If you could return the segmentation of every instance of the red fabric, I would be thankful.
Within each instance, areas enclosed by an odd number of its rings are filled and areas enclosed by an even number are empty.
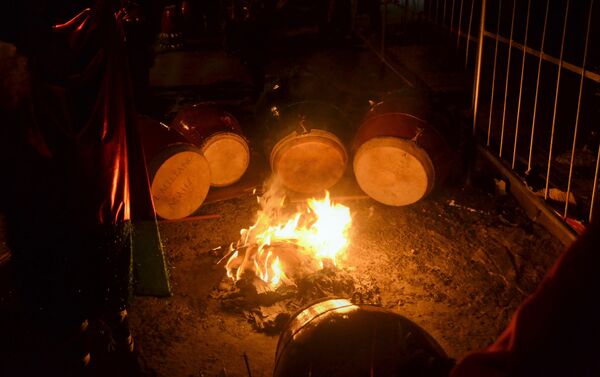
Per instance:
[[[128,79],[123,61],[124,52],[119,50],[119,32],[113,15],[106,9],[93,9],[88,8],[66,23],[53,26],[52,35],[53,49],[47,51],[53,56],[41,56],[47,60],[46,77],[39,77],[33,88],[33,101],[34,121],[29,132],[29,140],[40,155],[57,162],[71,172],[69,181],[64,183],[69,195],[62,198],[73,204],[88,209],[79,220],[107,224],[130,220],[130,207],[128,178],[127,139],[126,131],[132,111],[130,99],[126,98]]]
[[[600,250],[600,227],[597,221],[569,248],[563,253],[534,293],[519,307],[508,326],[495,343],[484,350],[470,354],[458,363],[451,373],[451,377],[494,376],[595,376],[600,375]]]
[[[136,126],[121,19],[123,15],[111,1],[96,1],[93,7],[84,10],[66,22],[32,21],[40,18],[30,17],[30,23],[43,25],[25,29],[23,43],[18,47],[27,54],[31,75],[31,85],[28,103],[16,125],[11,125],[9,155],[14,161],[10,168],[14,173],[10,174],[9,211],[26,226],[54,224],[70,227],[89,227],[99,224],[117,224],[132,218],[131,185],[136,192],[134,205],[137,218],[154,218],[153,210],[142,151]]]

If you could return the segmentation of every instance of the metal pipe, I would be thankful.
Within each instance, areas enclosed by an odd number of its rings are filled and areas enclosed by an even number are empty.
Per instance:
[[[574,157],[575,153],[578,133],[578,129],[580,121],[580,114],[582,98],[583,87],[585,76],[581,75],[578,98],[577,111],[575,123],[572,147],[570,163],[569,174],[566,196],[564,214],[562,216],[566,218],[568,214],[569,200],[571,189],[572,178]],[[585,42],[582,65],[584,71],[587,61],[587,57],[589,41],[589,37],[591,22],[593,6],[593,0],[591,0],[590,4],[590,8],[588,16],[588,21],[586,33]]]
[[[470,44],[469,42],[471,37],[472,23],[474,8],[474,6],[475,0],[472,0],[471,5],[470,15],[466,40],[467,42],[466,49],[465,66],[465,70],[468,66],[469,50]],[[483,42],[483,35],[480,35],[479,38],[481,45]],[[483,10],[483,6],[482,4],[482,8]]]
[[[485,30],[485,21],[487,0],[481,0],[481,12],[480,27],[478,44],[477,59],[475,74],[474,86],[473,111],[473,136],[475,136],[477,123],[478,109],[480,90],[481,71],[483,56],[483,45],[484,39],[483,34]]]
[[[459,15],[458,28],[457,36],[456,49],[458,50],[460,46],[460,42],[462,23],[462,16],[463,10],[464,0],[461,0],[460,5]],[[469,43],[467,39],[467,44]]]
[[[514,169],[516,160],[517,152],[517,146],[519,126],[520,121],[521,109],[522,96],[523,88],[524,75],[526,60],[527,53],[524,49],[522,59],[522,63],[520,79],[520,83],[517,114],[516,120],[514,141],[513,150],[513,155],[511,167]],[[528,7],[526,19],[526,26],[524,40],[524,47],[527,48],[528,35],[529,23],[531,7],[531,0],[528,0]]]
[[[594,180],[592,192],[591,202],[590,206],[589,215],[589,222],[591,223],[592,221],[593,213],[595,202],[597,187],[598,178],[600,165],[600,145],[599,143],[598,150],[596,164]]]
[[[492,122],[493,108],[495,88],[496,74],[497,62],[499,39],[498,39],[500,28],[501,15],[502,5],[502,0],[498,0],[498,12],[496,34],[496,38],[494,54],[494,61],[493,68],[492,83],[490,105],[489,120],[488,127],[487,140],[486,144],[489,148],[491,139],[491,126]]]
[[[501,128],[501,134],[499,150],[499,156],[502,157],[504,137],[505,126],[506,114],[508,95],[509,83],[510,73],[511,59],[512,47],[514,28],[514,24],[516,9],[516,0],[513,0],[513,9],[511,23],[510,41],[509,46],[507,64],[507,68],[505,80],[505,86],[504,97],[503,112]]]
[[[539,95],[539,91],[541,72],[542,64],[544,53],[544,47],[547,27],[548,13],[549,15],[550,0],[548,0],[545,14],[543,30],[542,38],[541,42],[539,59],[536,83],[536,90],[534,102],[533,112],[532,127],[531,131],[529,152],[528,163],[528,168],[525,174],[529,174],[531,172],[532,158],[532,154],[536,122],[537,108]]]
[[[569,8],[570,0],[567,1],[564,20],[563,33],[561,44],[561,49],[560,53],[558,70],[556,88],[554,104],[552,124],[551,135],[548,156],[548,164],[547,169],[545,190],[544,195],[544,199],[548,200],[549,182],[551,169],[552,155],[557,111],[559,93],[561,76],[563,58],[565,38],[566,34],[568,20]]]

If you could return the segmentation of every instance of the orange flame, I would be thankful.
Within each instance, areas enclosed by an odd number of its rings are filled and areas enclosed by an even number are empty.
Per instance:
[[[231,254],[226,264],[227,276],[235,281],[239,280],[246,271],[251,270],[273,290],[283,283],[294,284],[287,275],[294,272],[284,270],[291,267],[280,258],[280,247],[275,245],[290,244],[297,246],[294,250],[306,257],[308,256],[314,270],[322,268],[325,260],[334,265],[338,265],[344,257],[348,244],[348,233],[351,223],[351,215],[348,207],[331,202],[329,192],[326,192],[325,198],[320,200],[313,198],[308,200],[306,208],[289,216],[285,216],[281,214],[285,200],[284,196],[268,192],[262,197],[257,198],[262,207],[258,212],[256,222],[248,228],[240,231],[241,238],[235,245],[231,245],[230,250]],[[243,248],[244,252],[240,253]]]

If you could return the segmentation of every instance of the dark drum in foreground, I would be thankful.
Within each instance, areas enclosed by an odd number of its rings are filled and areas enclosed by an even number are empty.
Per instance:
[[[345,299],[329,299],[312,305],[296,314],[288,324],[279,339],[277,348],[274,377],[351,377],[355,376],[400,377],[428,377],[447,376],[453,364],[439,345],[429,334],[413,322],[394,312],[370,305],[356,305]]]

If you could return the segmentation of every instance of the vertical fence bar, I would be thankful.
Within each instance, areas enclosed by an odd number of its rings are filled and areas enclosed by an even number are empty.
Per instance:
[[[528,38],[529,25],[531,6],[531,0],[528,0],[528,6],[526,20],[526,25],[524,39],[523,50],[522,63],[520,77],[520,82],[517,112],[515,130],[513,150],[513,155],[511,167],[514,169],[517,155],[517,147],[519,127],[520,122],[521,110],[522,95],[523,91],[523,86],[525,67],[526,63]]]
[[[453,23],[454,25],[454,16],[455,4],[456,0],[452,0],[451,16],[450,21],[450,32],[453,32],[454,30]]]
[[[514,24],[517,2],[514,0],[513,3],[513,8],[511,22],[511,28],[509,42],[508,52],[507,67],[505,81],[504,99],[502,120],[501,129],[501,135],[499,149],[499,156],[502,157],[503,148],[504,140],[504,136],[508,95],[511,61],[512,49],[514,28]]]
[[[595,173],[593,186],[592,191],[591,201],[589,213],[589,222],[591,223],[592,221],[593,213],[595,202],[597,187],[598,178],[600,165],[600,145],[599,143],[598,149],[596,163]]]
[[[460,42],[462,27],[462,16],[463,10],[464,0],[461,0],[460,3],[459,18],[458,25],[457,40],[456,45],[456,49],[458,50],[460,46]]]
[[[429,0],[428,13],[428,19],[433,22],[434,20],[434,13],[433,4],[434,0]],[[437,3],[437,0],[436,1]]]
[[[493,67],[492,82],[490,104],[489,120],[488,125],[487,140],[486,144],[489,148],[491,140],[491,129],[493,112],[493,108],[495,88],[496,75],[497,63],[498,50],[499,40],[499,35],[501,19],[502,4],[502,0],[498,0],[498,8],[497,25],[495,39],[494,62]]]
[[[471,3],[470,17],[469,18],[468,29],[466,35],[466,48],[465,65],[465,69],[467,68],[468,64],[469,53],[470,45],[470,39],[472,27],[472,23],[474,10],[474,6],[475,0],[472,0]],[[483,35],[480,36],[483,37]]]
[[[435,22],[433,22],[437,25],[438,23],[439,9],[440,1],[442,0],[436,0],[435,13]]]
[[[582,64],[582,69],[579,89],[577,109],[571,154],[569,173],[564,213],[562,217],[566,218],[568,214],[569,199],[571,188],[574,158],[578,133],[578,129],[580,121],[580,115],[582,98],[583,88],[585,77],[585,69],[587,61],[588,46],[593,6],[593,0],[591,0],[587,26]]]
[[[423,12],[426,19],[430,19],[430,16],[431,0],[423,0]]]
[[[445,26],[446,16],[447,4],[447,0],[444,0],[443,7],[443,13],[442,22],[442,26]]]
[[[412,10],[413,14],[412,18],[415,19],[420,20],[422,12],[419,9],[417,5],[417,1],[416,0],[412,0]]]
[[[487,4],[487,0],[481,0],[481,14],[479,34],[477,56],[477,61],[476,65],[474,85],[473,108],[473,137],[475,137],[476,131],[478,111],[480,91],[480,85],[482,65],[483,55],[484,38],[485,30],[485,20]]]
[[[537,109],[539,94],[539,90],[541,74],[544,52],[544,47],[547,28],[547,23],[550,5],[550,0],[548,0],[545,13],[544,23],[540,51],[536,83],[536,88],[534,102],[533,112],[532,125],[529,150],[527,174],[531,173],[532,161],[532,155],[537,115]]]
[[[544,199],[548,200],[549,185],[552,157],[555,129],[557,110],[561,76],[563,62],[564,52],[564,47],[568,20],[570,0],[567,1],[564,20],[563,31],[559,61],[555,96],[553,113],[551,133],[549,149],[548,154],[548,163],[546,177],[546,181],[544,195]]]

